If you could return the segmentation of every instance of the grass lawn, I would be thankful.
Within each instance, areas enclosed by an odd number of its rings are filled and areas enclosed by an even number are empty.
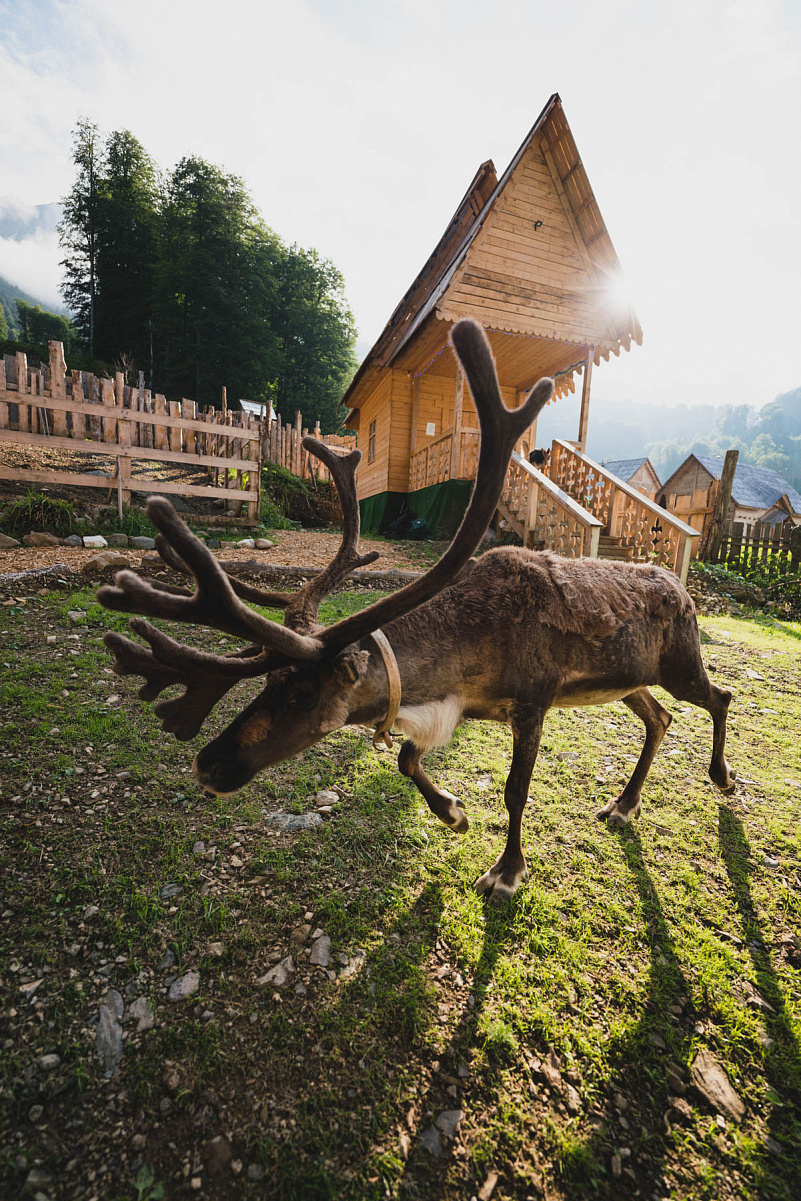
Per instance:
[[[165,736],[131,681],[113,677],[100,635],[126,619],[99,609],[89,593],[59,593],[1,607],[0,765],[0,1196],[41,1193],[49,1198],[385,1198],[798,1198],[801,1194],[801,763],[800,626],[702,618],[705,659],[734,697],[727,754],[742,783],[724,800],[707,780],[712,720],[660,694],[675,719],[646,783],[642,818],[618,835],[605,830],[592,813],[621,788],[640,750],[642,727],[621,704],[549,714],[524,829],[531,877],[511,902],[487,906],[470,887],[501,850],[506,827],[502,791],[512,745],[507,729],[469,722],[446,749],[425,758],[432,778],[464,799],[472,826],[462,840],[447,832],[396,768],[394,753],[374,751],[364,730],[342,731],[291,763],[267,772],[233,799],[206,799],[188,774],[192,754],[241,707],[229,695],[210,718],[207,738],[187,747]],[[693,1086],[688,1069],[703,1048],[715,1056],[746,1109],[741,1123],[719,1114]],[[94,1048],[100,1007],[110,989],[119,993],[124,1052],[111,1075]],[[322,827],[292,834],[268,820],[268,814],[312,812],[321,788],[340,798]],[[323,605],[324,620],[376,598],[350,593]],[[196,993],[173,1003],[168,989],[194,971],[200,978]],[[292,969],[283,985],[260,983],[280,963]],[[211,647],[214,636],[182,628],[177,636]],[[319,931],[330,940],[330,963],[315,967],[322,948]],[[86,609],[86,624],[72,625],[68,612]]]

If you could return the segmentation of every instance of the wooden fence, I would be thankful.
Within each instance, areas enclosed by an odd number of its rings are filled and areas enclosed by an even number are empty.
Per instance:
[[[762,569],[775,575],[781,575],[801,572],[801,527],[791,528],[788,522],[773,526],[766,523],[747,524],[743,522],[732,522],[723,536],[718,554],[714,561],[721,563],[739,572],[753,572]]]
[[[323,464],[302,447],[302,438],[311,432],[314,437],[325,444],[349,452],[356,448],[356,435],[322,435],[318,425],[311,431],[302,427],[302,414],[297,412],[294,423],[282,423],[280,415],[271,419],[265,427],[262,445],[263,460],[278,464],[301,478],[312,477],[326,481],[330,479],[330,474]]]
[[[25,354],[6,355],[0,365],[0,444],[11,443],[103,456],[114,464],[112,473],[8,467],[0,463],[0,479],[17,480],[41,486],[58,485],[115,489],[120,505],[130,499],[131,492],[174,494],[223,500],[227,520],[242,525],[257,524],[259,515],[262,424],[247,413],[199,407],[193,400],[167,401],[163,395],[127,385],[121,372],[113,380],[78,371],[66,372],[62,343],[49,342],[49,366],[29,368]],[[148,478],[157,463],[205,471],[207,482],[201,484],[182,479]]]

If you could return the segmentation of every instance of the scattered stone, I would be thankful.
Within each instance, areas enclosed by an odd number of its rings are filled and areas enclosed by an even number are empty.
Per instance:
[[[155,1016],[153,1010],[145,997],[139,995],[131,1004],[129,1008],[129,1014],[131,1018],[137,1020],[136,1033],[142,1033],[152,1028],[155,1023]]]
[[[557,759],[561,761],[567,761],[574,762],[578,761],[580,757],[578,753],[570,751],[568,752],[561,752],[557,754]]]
[[[730,1083],[724,1070],[712,1054],[706,1050],[701,1050],[697,1054],[690,1068],[692,1083],[713,1108],[739,1124],[745,1113],[745,1105]]]
[[[67,612],[70,622],[74,625],[82,625],[86,623],[87,617],[87,612],[82,610],[72,610]]]
[[[39,1104],[31,1106],[28,1113],[29,1120],[33,1123],[38,1123],[44,1113],[43,1106]]]
[[[313,944],[309,961],[311,965],[328,968],[330,961],[330,948],[331,944],[329,936],[321,935]]]
[[[83,544],[86,548],[102,550],[109,546],[107,540],[101,535],[88,535],[83,537]]]
[[[281,960],[278,964],[255,982],[255,987],[259,990],[270,987],[279,988],[285,986],[290,974],[294,974],[295,968],[294,962],[291,955]]]
[[[209,954],[216,958],[221,958],[224,953],[224,943],[216,941],[208,943],[208,950]]]
[[[275,545],[273,541],[265,538],[259,538],[255,540],[255,549],[266,550],[271,549]]]
[[[20,994],[26,999],[31,999],[45,979],[43,977],[36,980],[23,984],[19,989]]]
[[[108,550],[99,553],[93,556],[84,563],[82,570],[85,572],[99,572],[113,568],[130,568],[131,564],[129,559],[118,551]]]
[[[5,534],[0,533],[0,549],[12,549],[20,546],[21,545],[20,541]]]
[[[75,548],[83,546],[83,540],[81,536],[76,534],[71,534],[61,539],[61,544],[64,546]]]
[[[611,1169],[613,1177],[620,1178],[622,1173],[622,1164],[620,1156],[614,1153],[611,1158]]]
[[[115,990],[109,990],[100,1006],[95,1041],[95,1051],[103,1061],[104,1070],[109,1076],[115,1072],[123,1053],[122,1030],[119,1019],[123,1016],[124,1005],[121,995]]]
[[[477,1201],[489,1201],[498,1183],[499,1175],[496,1171],[489,1172],[485,1181],[477,1195]]]
[[[40,1167],[32,1167],[28,1173],[23,1186],[24,1191],[33,1192],[47,1186],[51,1181],[51,1176],[46,1170]]]
[[[439,1131],[432,1125],[423,1130],[420,1136],[420,1145],[434,1157],[441,1157],[443,1149],[442,1142]]]
[[[627,1110],[629,1106],[628,1100],[620,1093],[616,1093],[614,1096],[614,1101],[615,1107],[621,1111]]]
[[[566,1105],[569,1111],[573,1113],[578,1113],[581,1109],[581,1100],[580,1095],[576,1089],[570,1084],[566,1084],[564,1095]]]
[[[137,1152],[142,1151],[146,1147],[147,1141],[146,1136],[140,1133],[135,1133],[130,1140],[130,1146],[133,1151]]]
[[[129,545],[129,537],[123,533],[111,533],[106,536],[109,546],[126,547]]]
[[[192,853],[197,856],[201,856],[205,855],[206,849],[204,841],[196,841],[193,845],[192,849]]]
[[[222,546],[220,540],[213,538],[206,538],[206,546],[210,549],[218,549]]]
[[[311,927],[308,923],[294,927],[290,934],[290,944],[301,945],[306,942],[311,931]]]
[[[772,857],[768,855],[763,855],[763,863],[765,867],[771,870],[777,869],[780,865],[779,861]]]
[[[265,1168],[260,1164],[256,1163],[252,1163],[248,1165],[246,1174],[249,1181],[254,1182],[258,1182],[262,1180],[265,1174]]]
[[[302,997],[307,995],[307,989],[303,983],[298,983],[294,989],[295,994]]]
[[[316,802],[318,806],[332,806],[338,804],[339,800],[338,794],[331,790],[324,789],[317,792],[316,797]]]
[[[671,1091],[679,1095],[684,1095],[687,1090],[687,1085],[675,1069],[672,1067],[668,1070],[667,1077],[667,1082]]]
[[[173,982],[169,989],[168,998],[171,1002],[180,1002],[194,995],[199,990],[200,978],[198,973],[194,971],[190,971]]]
[[[445,1110],[436,1119],[435,1123],[437,1127],[446,1139],[450,1141],[454,1140],[458,1133],[460,1125],[464,1117],[464,1111],[460,1110]]]
[[[161,960],[158,965],[158,970],[163,972],[168,970],[175,965],[177,961],[175,953],[171,948],[167,948]]]
[[[746,668],[745,674],[749,679],[757,681],[764,681],[765,677],[763,675],[751,668]]]
[[[30,547],[52,547],[60,545],[60,539],[52,534],[41,532],[31,532],[23,537],[22,541],[25,546]]]
[[[254,538],[245,538],[240,540],[236,542],[237,547],[244,549],[255,549],[256,545]]]
[[[342,979],[348,979],[355,975],[363,967],[365,960],[365,953],[360,951],[351,956],[347,965],[343,967],[339,977]]]
[[[144,569],[149,570],[156,570],[165,568],[165,563],[157,553],[145,553],[142,557],[140,566]]]
[[[39,1056],[38,1065],[41,1070],[49,1072],[54,1070],[59,1067],[61,1063],[60,1056],[55,1053],[50,1053]]]
[[[180,896],[183,892],[183,886],[175,882],[171,882],[161,887],[158,894],[161,900],[168,900]]]
[[[782,1145],[776,1140],[769,1136],[764,1139],[766,1149],[775,1155],[781,1155],[783,1151]]]
[[[649,1042],[654,1046],[660,1049],[666,1049],[666,1044],[662,1036],[656,1032],[649,1035]]]
[[[232,1159],[232,1149],[229,1140],[223,1135],[218,1135],[210,1140],[206,1145],[202,1155],[205,1167],[211,1176],[218,1175],[228,1167]]]
[[[151,551],[155,550],[156,544],[155,539],[149,536],[134,536],[129,539],[129,545],[138,549]]]
[[[314,829],[323,825],[323,817],[316,812],[300,815],[288,814],[280,812],[267,814],[265,819],[268,824],[289,831],[294,831]]]

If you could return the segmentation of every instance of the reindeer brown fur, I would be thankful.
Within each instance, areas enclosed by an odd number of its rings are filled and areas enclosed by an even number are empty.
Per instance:
[[[198,589],[193,595],[123,571],[97,595],[110,608],[205,624],[252,641],[236,655],[218,656],[191,650],[136,617],[130,625],[150,643],[150,651],[114,632],[105,635],[118,673],[145,676],[141,697],[150,701],[172,684],[182,684],[185,693],[155,706],[164,728],[182,740],[194,737],[216,701],[240,680],[266,676],[264,688],[224,732],[197,754],[192,770],[203,787],[218,794],[234,793],[264,768],[295,755],[348,723],[384,726],[391,694],[392,658],[388,667],[374,636],[381,629],[393,652],[402,693],[394,724],[408,736],[399,753],[399,769],[416,784],[434,813],[457,834],[469,826],[461,801],[432,783],[421,764],[425,751],[448,742],[458,724],[469,718],[499,721],[512,727],[513,755],[504,794],[510,821],[506,848],[475,886],[496,899],[514,893],[527,873],[521,840],[522,818],[547,710],[622,700],[645,724],[643,752],[623,792],[597,812],[610,826],[621,827],[640,812],[642,784],[672,718],[648,690],[654,684],[712,714],[714,733],[709,776],[724,793],[734,789],[734,777],[723,756],[730,694],[711,683],[703,666],[693,603],[678,579],[661,568],[585,559],[573,560],[512,548],[497,549],[471,560],[498,502],[512,448],[552,394],[551,381],[540,381],[520,409],[505,410],[488,344],[479,326],[465,320],[454,327],[451,340],[466,373],[479,415],[482,437],[477,478],[465,520],[441,560],[419,580],[328,628],[318,626],[318,603],[353,570],[376,557],[358,555],[359,521],[354,479],[360,451],[343,457],[309,438],[305,445],[332,471],[345,515],[342,545],[331,565],[297,594],[266,593],[230,578],[162,498],[150,499],[147,512],[161,531],[157,544],[162,557],[176,569],[194,574]],[[284,626],[255,613],[242,600],[284,608]]]

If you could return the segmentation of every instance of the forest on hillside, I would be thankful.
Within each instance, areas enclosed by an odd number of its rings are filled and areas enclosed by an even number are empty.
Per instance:
[[[690,453],[723,457],[727,449],[739,449],[740,461],[776,471],[801,492],[801,386],[780,395],[761,407],[746,405],[650,405],[644,402],[617,402],[596,398],[591,400],[587,454],[599,462],[648,456],[661,481],[665,482]],[[560,400],[545,410],[539,420],[537,440],[540,445],[548,445],[554,437],[575,437],[579,416],[579,394]],[[653,438],[655,431],[670,431],[670,437]]]
[[[337,405],[355,369],[355,325],[344,295],[344,280],[336,267],[313,250],[286,244],[262,219],[242,180],[194,155],[182,159],[170,172],[163,173],[130,131],[116,131],[104,138],[95,124],[83,119],[74,133],[75,182],[65,201],[60,233],[64,253],[62,294],[71,313],[78,342],[88,357],[115,364],[135,382],[142,370],[147,386],[171,397],[188,396],[204,404],[220,404],[223,384],[231,397],[272,403],[283,416],[292,418],[299,407],[311,424],[318,417],[324,432],[336,429],[342,417]]]

